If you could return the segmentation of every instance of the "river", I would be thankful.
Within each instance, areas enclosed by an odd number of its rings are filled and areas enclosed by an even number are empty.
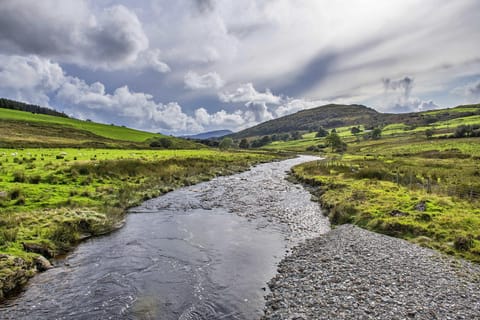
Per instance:
[[[262,316],[268,280],[275,275],[276,265],[292,246],[305,239],[329,231],[329,224],[316,203],[310,201],[310,194],[301,187],[285,180],[286,172],[294,165],[316,159],[307,155],[299,158],[259,165],[246,172],[213,180],[178,190],[148,201],[130,210],[123,228],[106,236],[90,239],[81,244],[66,258],[56,263],[56,267],[33,278],[18,296],[0,305],[0,319],[10,319],[253,319]]]

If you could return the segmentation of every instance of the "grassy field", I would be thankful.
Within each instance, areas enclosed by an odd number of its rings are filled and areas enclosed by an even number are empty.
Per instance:
[[[390,136],[375,140],[360,141],[350,143],[346,153],[342,154],[325,153],[326,160],[297,166],[293,169],[293,173],[299,180],[318,187],[316,195],[334,224],[353,223],[370,230],[406,239],[424,246],[436,249],[446,253],[463,257],[476,262],[480,262],[480,138],[446,139],[430,139],[415,134]]]
[[[350,132],[351,127],[339,127],[334,130],[348,146],[344,154],[336,154],[328,147],[325,138],[316,138],[316,132],[304,133],[302,139],[290,141],[276,141],[264,147],[268,150],[306,152],[324,156],[325,160],[298,166],[293,169],[293,174],[297,179],[317,187],[316,196],[334,224],[352,223],[371,230],[406,239],[421,245],[466,258],[480,263],[480,137],[452,138],[459,126],[480,126],[480,117],[476,114],[478,107],[459,108],[424,112],[425,117],[433,117],[439,121],[428,120],[424,125],[401,123],[393,123],[381,127],[382,133],[379,139],[363,138],[370,132],[360,125],[361,133],[356,135]],[[458,118],[443,120],[447,114],[459,114]],[[428,129],[433,131],[432,137],[425,136]]]
[[[118,150],[96,149],[34,149],[17,150],[11,149],[0,149],[0,293],[9,291],[34,273],[36,257],[40,254],[48,258],[56,256],[68,250],[83,238],[108,232],[121,223],[125,210],[146,200],[185,185],[189,185],[210,179],[215,176],[229,174],[243,170],[255,163],[269,161],[279,157],[268,153],[236,152],[223,152],[212,150]]]
[[[102,124],[88,121],[53,116],[0,108],[0,146],[17,148],[22,147],[92,147],[125,148],[145,148],[149,147],[149,142],[161,138],[168,139],[171,143],[171,148],[192,149],[202,147],[190,141],[164,135],[136,130],[119,126]]]

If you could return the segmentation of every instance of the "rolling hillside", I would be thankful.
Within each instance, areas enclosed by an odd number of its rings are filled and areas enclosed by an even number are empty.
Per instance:
[[[94,147],[117,148],[149,148],[151,142],[160,139],[169,140],[168,147],[182,149],[195,149],[201,147],[197,144],[183,139],[112,125],[109,125],[63,117],[15,110],[11,109],[0,108],[0,147]]]
[[[235,139],[294,132],[299,131],[303,132],[316,131],[321,127],[328,129],[349,126],[355,126],[362,125],[366,128],[381,126],[380,127],[392,124],[401,123],[407,126],[417,126],[426,125],[440,121],[445,121],[475,115],[480,115],[480,104],[461,106],[454,108],[412,113],[396,114],[380,113],[373,109],[360,105],[342,105],[330,104],[310,109],[304,110],[287,116],[265,122],[231,135],[230,136]]]

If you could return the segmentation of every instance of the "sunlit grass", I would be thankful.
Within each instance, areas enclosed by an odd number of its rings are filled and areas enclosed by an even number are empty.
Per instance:
[[[36,253],[24,253],[25,243],[48,251],[53,256],[68,249],[83,237],[107,232],[113,228],[122,220],[125,209],[138,204],[145,200],[159,195],[185,185],[189,185],[208,180],[216,176],[234,173],[246,169],[253,164],[272,160],[279,157],[268,153],[234,152],[200,149],[202,150],[118,150],[96,149],[0,149],[0,253],[11,254],[32,260]]]

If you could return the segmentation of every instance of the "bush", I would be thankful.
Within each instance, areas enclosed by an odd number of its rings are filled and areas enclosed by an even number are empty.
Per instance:
[[[370,168],[363,168],[356,172],[355,174],[355,178],[358,179],[367,179],[386,180],[391,180],[391,175],[386,171],[382,169]]]
[[[354,220],[353,219],[358,212],[358,211],[355,207],[348,205],[337,205],[329,210],[329,214],[328,216],[332,224],[341,224],[350,223]]]
[[[29,177],[29,183],[34,184],[38,184],[41,180],[41,176],[39,175],[36,175]]]
[[[150,143],[150,147],[155,148],[163,148],[167,149],[171,147],[173,144],[171,140],[172,139],[170,139],[163,137],[157,140],[153,141]]]
[[[454,248],[459,251],[467,251],[472,248],[474,244],[473,239],[474,238],[470,235],[460,235],[462,236],[457,236],[454,241]]]
[[[434,132],[432,129],[427,129],[425,132],[426,138],[429,139],[433,136]]]
[[[24,205],[25,203],[25,199],[23,195],[20,195],[15,202],[14,205]]]
[[[17,182],[21,183],[25,182],[26,178],[24,172],[22,171],[15,171],[13,175],[13,182]]]
[[[11,200],[14,200],[20,197],[22,193],[21,191],[22,190],[17,188],[12,190],[11,190],[9,194]]]
[[[8,242],[15,242],[17,238],[18,229],[16,228],[8,228],[4,229],[1,229],[0,232],[0,245],[3,245]]]
[[[317,132],[316,135],[316,137],[326,137],[328,135],[328,131],[322,127],[320,127]]]

